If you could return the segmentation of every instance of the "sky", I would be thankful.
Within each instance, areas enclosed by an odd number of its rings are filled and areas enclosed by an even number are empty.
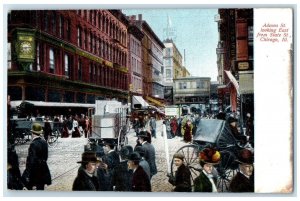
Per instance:
[[[167,33],[163,30],[168,27],[168,20],[170,20],[171,27],[176,30],[175,44],[183,57],[185,49],[186,60],[185,65],[191,74],[193,76],[206,77],[210,77],[212,82],[217,80],[217,60],[216,49],[218,41],[218,33],[217,24],[214,20],[214,16],[218,13],[218,9],[126,9],[121,11],[127,15],[134,15],[143,14],[143,20],[146,20],[152,29],[163,42]]]

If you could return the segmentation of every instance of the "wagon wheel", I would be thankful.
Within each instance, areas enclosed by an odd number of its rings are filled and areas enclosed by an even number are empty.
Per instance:
[[[198,158],[198,151],[199,147],[197,145],[189,144],[191,145],[186,145],[180,148],[176,153],[180,153],[184,155],[184,162],[187,167],[189,167],[189,169],[191,173],[191,177],[192,187],[194,186],[194,181],[197,176],[199,176],[199,172],[201,169]],[[177,168],[173,162],[173,160],[172,159],[171,166],[171,173],[173,177]]]
[[[235,159],[236,159],[235,155],[232,152],[224,150],[219,152],[221,153],[221,161],[218,165],[217,168],[218,174],[217,189],[223,192],[227,192],[229,189],[229,185],[233,177],[236,173]]]

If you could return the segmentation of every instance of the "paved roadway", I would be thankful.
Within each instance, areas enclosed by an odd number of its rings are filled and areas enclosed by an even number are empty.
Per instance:
[[[84,150],[84,145],[87,144],[87,139],[83,138],[59,138],[57,146],[53,148],[49,148],[49,154],[48,163],[49,167],[52,177],[52,184],[45,189],[48,191],[71,191],[73,182],[76,176],[79,165],[77,162],[81,160],[81,155]],[[153,176],[151,181],[152,187],[152,192],[171,192],[173,188],[171,184],[168,183],[167,170],[167,165],[164,147],[164,143],[163,138],[161,135],[162,125],[162,121],[157,121],[157,138],[153,140],[153,144],[156,150],[156,161],[158,172],[155,176]],[[16,149],[19,156],[20,166],[21,173],[25,168],[26,157],[27,155],[29,143],[17,146]],[[182,138],[177,138],[168,139],[168,145],[169,149],[170,159],[172,159],[172,155],[182,146],[187,145],[182,140]],[[136,143],[136,139],[134,131],[132,129],[128,135],[128,144],[134,147]]]

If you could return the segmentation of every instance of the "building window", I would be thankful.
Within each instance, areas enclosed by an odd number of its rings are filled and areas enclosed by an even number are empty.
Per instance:
[[[78,62],[78,80],[80,80],[81,82],[82,78],[82,63],[80,59]]]
[[[171,69],[166,69],[166,78],[172,78],[171,73]]]
[[[56,34],[56,14],[53,12],[51,16],[51,23],[52,33],[55,34]]]
[[[65,59],[64,57],[65,61],[64,69],[65,73],[64,71],[66,77],[69,78],[69,57],[66,53],[65,55]]]
[[[68,18],[66,21],[66,28],[67,40],[70,40],[71,36],[71,26],[70,21]]]
[[[53,48],[50,48],[49,53],[49,72],[53,74],[55,73],[55,57]]]
[[[48,31],[48,16],[47,12],[45,12],[44,23],[44,30],[47,31]]]
[[[92,63],[90,63],[89,68],[90,82],[91,84],[93,81],[93,72],[92,74],[93,70],[93,66]]]
[[[39,43],[37,43],[36,46],[36,63],[37,71],[40,71],[41,70],[40,63],[40,52]]]
[[[179,89],[186,89],[187,87],[187,83],[183,82],[180,82],[179,85]]]
[[[82,38],[81,31],[82,31],[80,27],[78,27],[77,30],[77,44],[80,48],[82,45]]]
[[[62,38],[63,38],[64,30],[64,25],[63,27],[64,23],[64,20],[62,16],[60,16],[59,19],[59,37]]]
[[[7,46],[7,53],[8,65],[8,69],[11,69],[11,43],[8,43]]]

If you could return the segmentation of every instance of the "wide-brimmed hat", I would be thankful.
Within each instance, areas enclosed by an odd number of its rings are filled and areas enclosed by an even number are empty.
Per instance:
[[[38,123],[33,123],[32,127],[31,132],[37,135],[39,135],[43,133],[43,131],[42,126]]]
[[[134,152],[132,154],[131,153],[128,159],[128,160],[135,161],[140,161],[141,159],[140,155],[138,154],[140,153]]]
[[[229,117],[228,120],[227,120],[229,124],[235,122],[237,122],[237,119],[233,117]]]
[[[112,140],[108,140],[110,139],[104,141],[104,145],[114,146],[117,144]]]
[[[199,154],[199,158],[200,162],[208,163],[213,164],[218,164],[220,162],[221,158],[221,156],[220,152],[213,148],[206,148],[202,150]]]
[[[140,131],[137,136],[138,137],[148,138],[147,131]]]
[[[184,158],[184,155],[180,153],[175,153],[173,156],[173,158],[177,158],[182,160],[183,162]]]
[[[254,153],[248,149],[245,149],[241,150],[238,154],[237,159],[236,161],[241,164],[253,164],[254,162]]]
[[[94,163],[98,162],[101,162],[97,157],[95,152],[92,152],[88,151],[83,153],[82,154],[82,160],[77,162],[77,163],[81,163],[96,162]]]

